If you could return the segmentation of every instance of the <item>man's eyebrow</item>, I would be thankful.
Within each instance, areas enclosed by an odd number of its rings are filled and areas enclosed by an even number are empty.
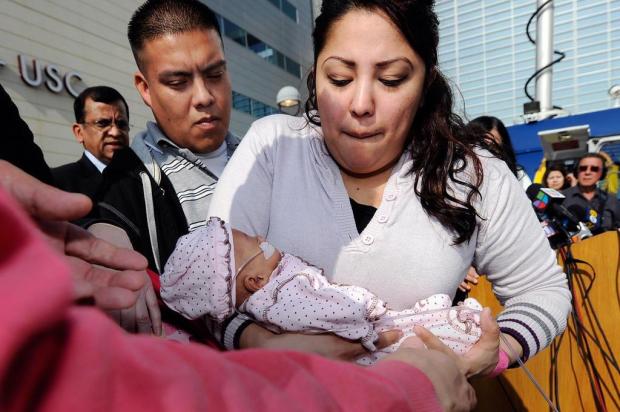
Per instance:
[[[193,72],[185,70],[170,70],[168,71],[164,71],[159,74],[159,78],[163,79],[173,77],[191,77]],[[227,62],[224,60],[220,60],[208,65],[199,71],[204,72],[208,72],[225,67]]]
[[[205,68],[201,69],[201,72],[209,72],[218,69],[225,68],[226,66],[226,61],[224,60],[220,60],[218,61],[213,63],[206,66]]]
[[[162,78],[179,77],[187,77],[191,76],[191,72],[187,71],[179,70],[172,70],[168,71],[164,71],[160,73],[158,77],[164,79]]]

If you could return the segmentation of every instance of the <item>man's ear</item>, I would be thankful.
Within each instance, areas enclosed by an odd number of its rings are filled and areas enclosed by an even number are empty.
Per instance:
[[[72,131],[76,140],[81,144],[84,144],[84,139],[82,125],[78,123],[74,123],[72,126]]]
[[[151,102],[150,91],[148,83],[145,77],[141,72],[142,71],[138,71],[134,73],[134,84],[140,95],[147,106],[151,107]]]
[[[250,276],[246,276],[244,280],[243,280],[245,288],[252,293],[256,292],[264,286],[264,277],[261,275],[248,275]]]

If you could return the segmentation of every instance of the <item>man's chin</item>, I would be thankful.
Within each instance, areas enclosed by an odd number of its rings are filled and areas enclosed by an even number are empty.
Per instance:
[[[225,139],[226,131],[219,131],[216,133],[204,133],[194,137],[192,140],[192,147],[189,149],[193,152],[203,154],[212,152],[216,150],[221,146]]]

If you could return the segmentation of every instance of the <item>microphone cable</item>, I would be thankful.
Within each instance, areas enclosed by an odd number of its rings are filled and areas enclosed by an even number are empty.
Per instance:
[[[613,389],[609,387],[603,379],[594,361],[592,346],[597,349],[603,360],[603,364],[609,377],[612,378],[612,369],[620,373],[620,367],[611,347],[609,340],[601,325],[589,295],[596,277],[596,273],[592,265],[587,262],[574,258],[569,245],[559,250],[564,263],[564,269],[568,279],[568,283],[573,299],[573,310],[571,314],[572,326],[568,325],[568,332],[574,337],[579,355],[585,367],[594,400],[598,411],[607,412],[607,400],[611,401],[617,410],[620,410],[620,404],[613,394],[619,394],[618,386],[614,379],[610,379]],[[579,264],[587,265],[591,271],[591,274],[579,268]],[[587,327],[584,321],[587,316],[592,330]],[[571,346],[571,365],[573,365],[572,354],[572,341]],[[557,394],[557,376],[555,386],[555,394]],[[554,367],[554,373],[557,374],[557,363]],[[586,279],[590,282],[588,286],[585,282]],[[557,355],[553,361],[557,361]],[[605,397],[605,391],[609,396]]]

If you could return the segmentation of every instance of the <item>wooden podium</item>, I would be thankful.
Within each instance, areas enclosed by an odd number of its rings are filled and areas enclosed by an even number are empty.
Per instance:
[[[571,245],[573,258],[587,262],[591,265],[578,264],[578,274],[571,279],[574,292],[574,311],[579,311],[583,320],[584,329],[592,335],[583,339],[588,343],[593,364],[600,377],[600,385],[591,385],[592,368],[581,356],[577,344],[575,319],[571,318],[560,342],[557,337],[554,343],[559,344],[556,363],[557,389],[552,397],[552,352],[549,347],[527,362],[526,366],[549,398],[553,398],[560,411],[581,411],[588,412],[600,410],[595,400],[595,393],[599,392],[605,400],[606,411],[620,411],[620,374],[617,369],[620,361],[620,287],[619,280],[620,246],[618,233],[613,230]],[[479,399],[476,411],[549,411],[549,406],[522,369],[509,369],[500,377],[493,379],[483,379],[473,382]],[[489,306],[496,315],[502,308],[492,293],[490,283],[482,276],[479,284],[471,291],[470,296],[478,299],[483,306]],[[596,347],[594,338],[602,343],[604,351]],[[559,264],[563,265],[563,259],[559,257]],[[606,343],[601,331],[605,333]],[[582,283],[580,287],[577,276]]]

